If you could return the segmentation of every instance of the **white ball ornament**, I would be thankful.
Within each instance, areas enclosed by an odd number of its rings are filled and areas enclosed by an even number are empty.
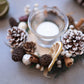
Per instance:
[[[27,28],[27,24],[24,22],[20,22],[18,26],[19,30],[20,29],[26,30]]]
[[[32,55],[26,54],[25,54],[22,59],[23,64],[28,65],[32,63],[29,61],[29,60],[31,56]]]
[[[74,60],[75,59],[71,58],[72,62],[74,62]]]
[[[70,25],[69,27],[70,29],[74,29],[74,25]]]
[[[57,64],[61,64],[61,60],[59,60],[58,59]]]
[[[40,64],[36,64],[36,69],[40,69],[41,65],[40,67]]]
[[[28,15],[30,14],[31,10],[32,9],[25,9],[25,14]]]
[[[60,64],[56,66],[59,68],[61,68],[63,66]]]
[[[44,67],[42,67],[41,66],[40,71],[44,71]]]

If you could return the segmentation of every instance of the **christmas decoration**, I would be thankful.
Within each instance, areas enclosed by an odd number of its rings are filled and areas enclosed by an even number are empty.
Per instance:
[[[25,16],[21,16],[19,19],[20,22],[27,22],[28,20],[28,15],[23,15]]]
[[[18,22],[12,17],[9,19],[9,23],[11,27],[16,26],[18,26]]]
[[[26,65],[27,65],[31,64],[30,60],[29,60],[31,56],[30,54],[25,54],[22,59],[22,62]]]
[[[71,25],[75,25],[73,17],[69,15],[67,15],[69,22],[69,27]]]
[[[26,42],[23,46],[23,47],[26,51],[26,53],[30,53],[30,54],[35,52],[36,48],[36,44],[33,42]]]
[[[84,26],[81,26],[79,30],[83,32],[84,35]]]
[[[48,66],[50,63],[52,59],[50,55],[46,54],[44,55],[42,55],[39,60],[40,64],[43,66]]]
[[[52,45],[48,52],[49,53],[39,54],[39,50],[41,50],[37,48],[39,48],[36,44],[35,42],[27,40],[27,35],[25,30],[29,29],[27,27],[28,24],[27,23],[29,14],[30,6],[28,5],[26,6],[25,7],[25,14],[27,15],[19,17],[19,21],[18,23],[14,18],[10,18],[9,22],[11,27],[12,27],[12,28],[8,30],[7,37],[8,40],[11,48],[12,58],[15,62],[21,61],[23,64],[29,66],[34,67],[40,71],[43,71],[43,75],[48,78],[50,78],[51,77],[47,75],[50,74],[55,74],[55,77],[59,76],[62,73],[67,70],[75,63],[82,59],[84,59],[84,20],[83,18],[78,22],[77,23],[75,22],[73,17],[69,15],[68,16],[69,21],[69,25],[67,30],[63,36],[62,35],[60,41],[57,41],[53,44]],[[35,4],[34,6],[35,8],[33,10],[34,12],[38,10],[39,10],[38,5],[39,4]],[[45,11],[44,12],[46,13],[43,13],[47,15],[47,12]],[[44,6],[45,9],[48,6]],[[57,7],[51,7],[55,9]],[[52,11],[48,12],[51,13],[52,13]],[[54,13],[53,13],[53,14],[57,15]],[[31,38],[30,36],[29,38]],[[19,23],[19,26],[18,24]]]
[[[44,67],[42,66],[40,69],[40,71],[44,71]]]
[[[65,64],[68,68],[69,67],[73,64],[73,60],[71,58],[67,57],[64,58]]]
[[[8,30],[8,34],[7,39],[9,39],[9,43],[12,48],[13,46],[13,48],[21,45],[26,42],[27,38],[27,36],[26,32],[25,32],[22,30],[16,27],[12,27],[14,28]]]
[[[40,64],[36,64],[36,69],[40,69],[41,65],[40,67]]]
[[[39,63],[39,57],[35,56],[37,55],[32,54],[32,55],[29,60],[31,61],[29,62],[35,63]]]
[[[84,52],[84,34],[82,32],[75,29],[74,30],[70,29],[64,34],[62,41],[64,49],[71,53],[73,56],[80,55],[82,55]]]
[[[30,6],[31,5],[26,5],[24,9],[25,13],[25,15],[29,15],[31,11]]]
[[[20,22],[18,26],[19,30],[20,29],[26,30],[27,28],[27,24],[24,22]]]
[[[23,56],[25,53],[25,51],[22,46],[15,48],[12,53],[12,58],[15,62],[20,61],[21,61]]]

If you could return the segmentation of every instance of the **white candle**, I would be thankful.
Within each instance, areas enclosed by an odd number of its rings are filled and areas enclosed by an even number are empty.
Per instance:
[[[39,25],[36,30],[38,34],[42,35],[43,36],[54,36],[58,34],[59,33],[59,29],[57,25],[55,23],[47,21],[48,22],[44,22]]]

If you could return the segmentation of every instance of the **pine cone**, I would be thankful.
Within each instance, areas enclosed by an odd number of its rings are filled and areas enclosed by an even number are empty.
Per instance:
[[[84,35],[84,26],[82,26],[78,29],[83,32]]]
[[[74,20],[74,18],[72,16],[68,15],[67,16],[69,21],[69,25],[75,25]]]
[[[8,34],[7,39],[9,39],[9,43],[12,48],[17,47],[21,45],[26,42],[27,38],[27,36],[26,32],[25,32],[22,30],[16,27],[12,27],[14,28],[8,30]]]
[[[26,53],[31,54],[35,52],[36,48],[36,44],[33,42],[26,42],[23,46],[23,47],[26,51]]]
[[[76,0],[78,4],[79,4],[84,7],[84,0]]]
[[[84,53],[84,34],[80,31],[73,29],[75,30],[69,29],[64,35],[62,39],[63,46],[65,50],[69,51],[73,56],[80,55]]]
[[[18,22],[12,17],[9,19],[9,23],[11,27],[16,26],[18,26]]]

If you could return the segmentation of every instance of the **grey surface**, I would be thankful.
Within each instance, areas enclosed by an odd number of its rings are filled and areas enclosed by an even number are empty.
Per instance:
[[[9,28],[8,19],[12,16],[16,18],[16,19],[20,16],[24,14],[24,7],[26,4],[30,4],[32,8],[34,3],[39,3],[40,6],[42,6],[46,4],[46,5],[53,6],[58,6],[58,8],[60,8],[65,14],[68,13],[73,12],[73,15],[76,21],[77,19],[77,22],[80,18],[84,17],[84,9],[82,8],[72,0],[8,0],[10,4],[10,10],[8,15],[5,19],[1,20],[0,21],[0,84],[84,84],[84,62],[82,61],[79,63],[75,65],[68,71],[63,74],[57,78],[56,79],[52,78],[50,79],[44,78],[41,72],[37,70],[30,69],[29,67],[25,67],[24,65],[20,63],[16,63],[11,60],[11,57],[10,48],[5,45],[4,43],[6,40],[6,32],[7,34],[6,30]]]

